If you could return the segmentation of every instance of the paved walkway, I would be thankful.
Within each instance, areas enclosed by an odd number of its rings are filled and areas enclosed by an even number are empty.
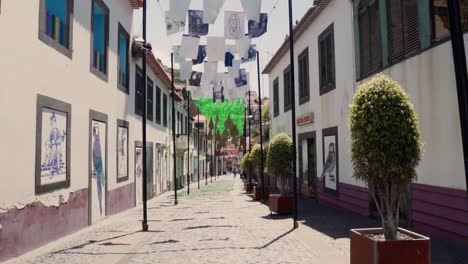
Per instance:
[[[141,209],[136,208],[106,219],[90,227],[13,260],[7,263],[94,263],[210,263],[335,263],[348,263],[349,250],[346,241],[338,241],[306,227],[291,232],[292,220],[288,218],[270,217],[268,208],[242,193],[242,181],[225,176],[207,186],[203,184],[201,190],[196,190],[196,184],[192,184],[192,193],[188,197],[184,191],[179,192],[179,206],[173,206],[173,193],[167,193],[148,202],[150,232],[140,232]],[[310,242],[311,237],[316,243],[312,246]]]

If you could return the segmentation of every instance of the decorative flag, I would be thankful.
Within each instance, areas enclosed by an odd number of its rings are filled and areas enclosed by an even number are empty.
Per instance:
[[[198,49],[200,41],[200,38],[191,36],[183,35],[182,38],[182,42],[180,52],[180,57],[187,59],[197,59],[198,55]]]
[[[234,11],[225,11],[225,35],[226,39],[232,39],[236,40],[240,39],[244,36],[245,32],[245,16],[243,13]]]
[[[251,45],[249,50],[248,52],[248,56],[241,59],[241,63],[251,62],[256,60],[257,51],[256,46],[254,43],[253,45]]]
[[[169,3],[169,12],[173,13],[172,17],[177,20],[184,20],[185,22],[185,18],[187,14],[190,4],[191,0],[170,0]]]
[[[262,13],[260,17],[260,21],[258,22],[253,20],[249,20],[248,23],[248,35],[252,38],[256,38],[262,36],[263,34],[267,32],[268,16],[268,14],[266,13]]]
[[[241,61],[239,60],[233,60],[233,64],[232,67],[228,67],[228,72],[230,77],[233,78],[237,78],[239,76]]]
[[[206,46],[207,45],[200,45],[198,49],[198,54],[197,59],[192,61],[193,65],[195,65],[203,63],[207,55]]]
[[[261,6],[262,2],[261,0],[241,0],[242,5],[247,18],[249,20],[259,21],[260,17]]]
[[[213,91],[213,102],[216,103],[223,103],[225,99],[225,95],[224,94],[225,90],[223,82],[223,79],[219,80],[217,77],[217,79],[212,81]]]
[[[192,36],[205,36],[208,34],[209,28],[209,24],[204,24],[203,21],[203,11],[201,10],[189,10],[188,14],[189,18],[189,35]]]
[[[234,79],[236,87],[236,88],[240,88],[247,85],[248,84],[248,80],[247,73],[244,68],[239,71],[239,75],[238,77]]]
[[[251,44],[251,38],[248,36],[244,36],[240,39],[236,40],[236,48],[237,52],[240,57],[240,58],[244,58],[248,57],[248,52],[250,48]]]
[[[221,9],[225,2],[225,0],[204,0],[203,3],[203,11],[204,9],[203,16],[203,23],[214,24],[218,16]]]
[[[180,76],[181,80],[186,80],[190,79],[192,71],[192,65],[193,67],[192,61],[184,61],[180,63]]]
[[[217,79],[216,78],[216,76],[218,67],[218,63],[217,61],[215,62],[205,62],[204,65],[204,70],[203,79],[205,80],[209,80],[209,81]]]
[[[216,61],[216,62],[220,61],[224,61],[225,57],[225,38],[223,37],[207,37],[207,61],[212,62]]]
[[[203,73],[195,71],[192,71],[191,75],[190,76],[189,82],[189,86],[196,87],[200,87],[201,82]]]
[[[231,52],[226,52],[225,55],[225,63],[224,61],[225,67],[231,67],[233,66],[233,62],[234,56]]]
[[[181,46],[173,46],[173,51],[174,63],[176,64],[181,62],[184,61],[184,60],[185,59],[180,56],[180,52]]]
[[[185,16],[183,19],[184,20],[180,20],[176,19],[170,11],[166,11],[165,13],[166,23],[166,31],[168,36],[173,34],[181,32],[185,30],[186,20]]]

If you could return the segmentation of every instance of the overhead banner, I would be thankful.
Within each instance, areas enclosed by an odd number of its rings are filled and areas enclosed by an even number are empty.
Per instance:
[[[239,60],[233,60],[233,64],[232,67],[228,67],[228,72],[230,77],[233,78],[237,78],[239,76],[241,61]]]
[[[192,36],[204,36],[208,35],[209,29],[209,24],[207,24],[203,23],[203,11],[201,10],[189,10],[188,14],[189,22],[189,35]]]
[[[217,61],[215,62],[205,62],[204,65],[204,70],[203,79],[211,81],[216,79],[216,76],[218,67],[218,63]]]
[[[177,64],[185,60],[184,58],[180,56],[180,52],[181,46],[173,46],[173,51],[174,63]]]
[[[237,40],[236,41],[236,49],[238,54],[240,58],[244,58],[248,57],[248,52],[250,48],[251,44],[251,38],[248,36],[243,36],[243,37]]]
[[[181,80],[187,80],[191,77],[192,69],[193,64],[192,61],[184,61],[180,63],[180,76]]]
[[[174,34],[181,32],[185,31],[186,19],[185,15],[183,19],[177,19],[172,12],[168,11],[165,12],[166,24],[166,31],[168,36]]]
[[[261,36],[267,32],[268,16],[268,14],[266,13],[262,13],[260,17],[260,21],[258,22],[253,20],[249,20],[248,23],[248,35],[252,38],[257,38]]]
[[[185,16],[186,18],[187,14],[191,1],[192,0],[170,0],[169,3],[169,12],[171,12],[174,18],[180,21],[180,20],[184,20],[185,22]]]
[[[203,23],[214,24],[225,2],[225,0],[204,0],[203,3]]]
[[[201,86],[201,82],[203,74],[202,72],[192,71],[192,72],[189,79],[189,86],[195,87],[199,87]]]
[[[248,74],[245,69],[241,69],[239,72],[239,76],[238,77],[234,79],[236,87],[236,88],[240,88],[244,87],[248,85]]]
[[[193,59],[193,60],[197,59],[198,55],[198,49],[200,41],[200,38],[191,36],[183,35],[182,37],[182,41],[181,48],[179,54],[179,56],[185,59]]]
[[[248,56],[246,57],[241,59],[241,62],[244,63],[255,61],[257,56],[257,49],[255,44],[251,45],[248,52]]]
[[[206,46],[207,45],[200,45],[198,49],[198,54],[197,59],[192,61],[193,65],[197,65],[203,63],[207,55]]]
[[[223,37],[207,37],[207,61],[212,62],[224,61],[225,55],[225,38]]]
[[[241,1],[243,8],[248,20],[250,20],[259,21],[260,17],[261,5],[261,0],[241,0]]]
[[[244,13],[240,12],[232,11],[225,11],[225,23],[224,27],[225,31],[225,38],[228,39],[232,39],[236,40],[240,39],[244,36],[245,32],[245,17]]]

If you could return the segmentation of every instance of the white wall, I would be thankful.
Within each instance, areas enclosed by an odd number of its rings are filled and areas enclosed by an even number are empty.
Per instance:
[[[383,71],[401,84],[408,93],[418,115],[420,127],[424,144],[424,156],[417,170],[419,183],[451,188],[466,190],[465,168],[463,162],[463,154],[455,75],[452,51],[450,41],[417,55]],[[465,46],[468,46],[468,41],[465,39]]]
[[[356,182],[352,177],[352,165],[350,157],[349,130],[347,123],[349,108],[356,86],[362,83],[355,84],[354,41],[352,22],[352,9],[348,1],[338,1],[334,0],[317,19],[295,45],[296,58],[305,47],[309,46],[311,94],[311,99],[309,103],[298,106],[298,77],[296,60],[296,95],[297,117],[309,112],[315,112],[315,123],[310,125],[296,128],[298,134],[309,131],[317,131],[318,174],[321,174],[323,161],[322,152],[322,128],[338,125],[339,129],[340,182],[355,184],[363,186],[363,182]],[[457,189],[466,190],[466,184],[463,160],[463,155],[456,86],[451,46],[451,42],[446,42],[389,68],[382,72],[389,75],[402,85],[408,93],[419,117],[420,128],[425,145],[423,159],[417,169],[419,183]],[[335,33],[336,89],[320,97],[318,90],[319,83],[317,37],[333,20]],[[289,53],[286,53],[269,75],[270,92],[273,96],[273,80],[279,76],[280,98],[280,115],[271,121],[272,136],[283,131],[291,135],[291,112],[283,113],[283,71],[289,63]],[[273,118],[273,102],[270,111]],[[468,46],[468,41],[465,37],[465,46]]]
[[[90,46],[91,1],[75,1],[73,28],[73,56],[71,60],[38,39],[39,1],[29,1],[3,0],[0,18],[0,31],[5,36],[0,43],[0,122],[2,126],[0,141],[0,161],[1,179],[4,184],[0,184],[0,212],[15,207],[22,207],[34,201],[40,201],[47,205],[57,205],[60,196],[67,200],[70,192],[88,187],[88,171],[89,109],[108,114],[108,189],[112,190],[134,182],[134,140],[141,140],[141,118],[134,116],[134,75],[135,67],[131,58],[130,71],[130,96],[117,89],[117,35],[119,21],[129,33],[132,28],[133,11],[127,1],[123,0],[118,1],[104,0],[110,11],[108,75],[108,82],[103,81],[90,72]],[[71,188],[35,196],[35,178],[36,114],[37,94],[41,94],[72,104],[71,135]],[[117,118],[130,122],[129,135],[129,180],[121,183],[116,183],[116,146]],[[148,124],[148,141],[169,146],[169,130],[162,128],[155,124]],[[153,80],[167,93],[167,90],[153,74],[149,73]],[[172,102],[169,96],[168,107]],[[170,129],[171,122],[169,118],[168,123]]]
[[[355,85],[353,29],[352,20],[352,5],[347,1],[341,1],[335,0],[330,3],[295,43],[294,47],[295,59],[295,84],[296,118],[313,111],[315,118],[314,123],[303,126],[297,126],[297,134],[316,131],[317,149],[317,173],[319,177],[323,169],[322,129],[338,126],[339,156],[339,181],[345,183],[364,186],[362,182],[356,182],[352,177],[352,166],[350,158],[349,131],[347,123],[347,119],[349,112],[348,107],[352,100]],[[290,56],[288,51],[269,73],[269,83],[271,99],[270,114],[272,118],[271,125],[272,137],[279,133],[284,132],[291,135],[291,111],[284,113],[284,84],[283,71],[290,63]],[[318,36],[333,23],[334,25],[336,89],[320,96],[319,91],[319,77]],[[299,94],[298,63],[297,58],[307,47],[309,52],[310,101],[299,106]],[[278,77],[279,83],[279,102],[280,116],[274,117],[273,81]]]

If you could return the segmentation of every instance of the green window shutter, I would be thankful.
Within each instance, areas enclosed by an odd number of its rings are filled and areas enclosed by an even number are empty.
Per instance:
[[[388,42],[387,21],[387,15],[386,0],[378,0],[379,2],[378,6],[379,8],[380,28],[381,38],[380,43],[381,41],[382,62],[382,66],[385,67],[389,65],[389,55]]]
[[[431,46],[431,20],[430,16],[431,16],[429,0],[418,0],[418,17],[419,29],[420,45],[422,49],[425,49]]]

